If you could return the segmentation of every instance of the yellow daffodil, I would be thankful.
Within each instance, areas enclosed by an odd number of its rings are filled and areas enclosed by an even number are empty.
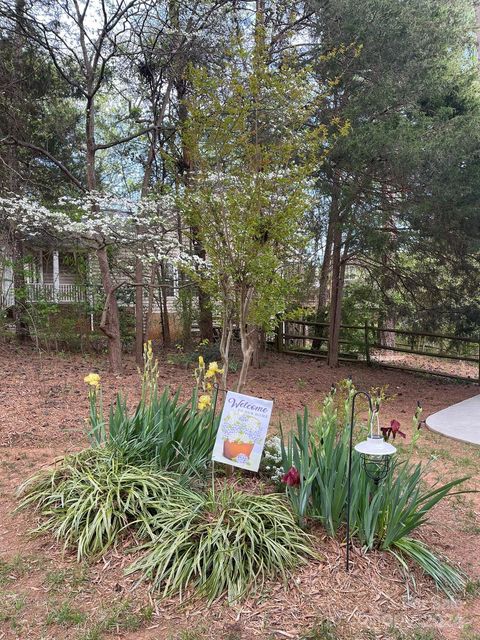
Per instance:
[[[201,354],[198,358],[198,362],[199,368],[203,369],[205,366],[204,358]]]
[[[210,378],[213,377],[218,374],[223,374],[224,370],[219,368],[217,363],[217,361],[210,362],[208,369],[205,375],[206,378]]]
[[[211,405],[211,397],[208,395],[203,395],[199,397],[198,405],[198,409],[202,411],[210,407]]]
[[[91,373],[84,377],[84,382],[89,385],[98,389],[100,385],[101,378],[99,374],[93,373]]]

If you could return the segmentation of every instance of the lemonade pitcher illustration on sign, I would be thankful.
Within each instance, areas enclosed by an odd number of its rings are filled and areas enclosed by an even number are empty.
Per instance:
[[[226,396],[212,457],[213,460],[253,471],[258,471],[272,410],[273,402],[266,400],[229,391]]]

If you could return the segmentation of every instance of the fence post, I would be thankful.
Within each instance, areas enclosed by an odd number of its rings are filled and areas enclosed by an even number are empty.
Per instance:
[[[369,322],[365,321],[364,333],[365,345],[365,352],[367,365],[370,366],[371,362],[370,363],[370,358],[369,337],[368,332],[369,330],[368,323]]]

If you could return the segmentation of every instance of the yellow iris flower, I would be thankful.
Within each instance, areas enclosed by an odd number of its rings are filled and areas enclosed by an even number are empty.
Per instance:
[[[211,406],[211,397],[208,395],[203,395],[199,397],[198,406],[198,410],[202,410],[206,409]]]
[[[217,374],[223,374],[224,370],[225,369],[220,369],[217,362],[216,361],[212,361],[209,365],[208,369],[205,375],[206,378],[209,378],[213,377]]]
[[[95,373],[91,373],[84,377],[84,381],[85,383],[98,389],[100,385],[101,378],[101,376]]]

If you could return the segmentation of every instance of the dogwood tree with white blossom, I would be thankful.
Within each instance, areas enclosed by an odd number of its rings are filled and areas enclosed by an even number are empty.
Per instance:
[[[46,237],[55,242],[75,245],[93,251],[101,247],[114,247],[122,250],[123,278],[106,294],[105,307],[108,303],[108,296],[113,294],[115,290],[125,285],[136,286],[133,262],[138,257],[147,265],[157,265],[162,262],[166,262],[177,268],[190,269],[195,265],[198,270],[202,262],[197,256],[191,256],[179,243],[177,231],[177,216],[174,199],[168,195],[153,199],[129,199],[96,192],[90,192],[78,198],[63,197],[53,206],[46,206],[26,196],[0,197],[0,222],[4,225],[13,224],[24,237],[32,240]],[[132,258],[130,266],[128,256]]]

